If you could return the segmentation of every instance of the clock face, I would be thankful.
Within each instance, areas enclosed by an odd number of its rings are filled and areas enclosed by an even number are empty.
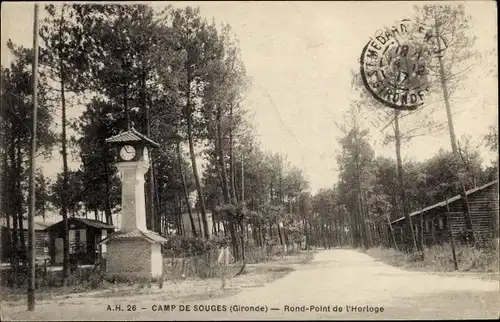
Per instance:
[[[134,158],[136,152],[134,147],[130,145],[126,145],[122,147],[120,151],[120,156],[123,160],[128,161]]]

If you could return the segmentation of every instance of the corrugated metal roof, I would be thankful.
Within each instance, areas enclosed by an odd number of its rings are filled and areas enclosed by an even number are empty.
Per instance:
[[[123,132],[119,134],[106,139],[105,142],[109,143],[132,142],[145,141],[152,145],[159,148],[159,144],[153,141],[133,128],[131,128],[131,129],[125,132]]]
[[[115,227],[99,220],[82,218],[77,217],[68,218],[68,222],[74,221],[78,221],[87,226],[88,226],[100,229],[114,229]],[[44,228],[48,229],[52,228],[54,226],[59,225],[62,221],[62,220],[58,222],[50,225]]]
[[[410,217],[423,213],[435,208],[445,207],[446,206],[446,202],[449,204],[461,199],[461,195],[458,195],[451,198],[422,209],[411,213]],[[467,196],[491,186],[497,183],[498,183],[498,179],[488,183],[484,185],[467,191],[466,194]],[[395,223],[405,219],[406,218],[402,217],[395,220],[391,223]]]
[[[79,218],[72,218],[79,221],[89,226],[96,227],[94,228],[108,229],[112,229],[115,227],[113,226],[98,220],[93,219]]]
[[[150,242],[155,243],[164,243],[168,240],[154,232],[148,230],[144,231],[144,230],[135,229],[130,231],[119,231],[114,233],[109,237],[99,241],[99,244],[109,242],[110,240],[125,239],[131,239],[135,238],[144,239]]]

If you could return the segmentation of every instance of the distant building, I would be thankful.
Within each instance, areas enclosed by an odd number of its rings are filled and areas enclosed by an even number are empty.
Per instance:
[[[182,235],[189,237],[194,237],[193,231],[190,218],[189,213],[184,213],[182,216]],[[193,222],[195,227],[195,230],[198,236],[204,236],[203,224],[202,222],[201,213],[198,211],[192,211]],[[208,225],[208,233],[210,237],[213,235],[213,221],[211,212],[206,212],[206,214]]]
[[[49,235],[45,230],[49,224],[36,220],[34,221],[35,228],[35,256],[37,261],[44,261],[45,259],[49,259]],[[2,217],[0,233],[0,260],[4,263],[9,262],[11,255],[13,236],[13,227],[14,227],[12,218],[10,218],[10,235],[5,218]],[[23,219],[23,230],[25,246],[25,250],[27,250],[28,242],[28,221]],[[27,254],[20,249],[17,252],[19,259],[27,259]],[[20,246],[20,234],[18,234],[18,240]]]

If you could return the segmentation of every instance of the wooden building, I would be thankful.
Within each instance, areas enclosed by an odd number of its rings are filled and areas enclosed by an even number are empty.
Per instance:
[[[48,233],[44,230],[50,225],[39,221],[34,221],[35,229],[35,257],[37,262],[42,262],[46,259],[49,259],[49,238]],[[9,225],[8,225],[5,219],[1,222],[0,237],[1,242],[0,245],[0,259],[2,263],[6,263],[10,261],[13,238],[14,237],[13,230],[13,223],[11,217]],[[24,250],[27,250],[28,244],[28,221],[23,219],[23,230],[25,246]],[[20,247],[17,252],[19,260],[27,259],[27,253]],[[17,237],[19,245],[21,240],[19,233]],[[9,233],[9,231],[8,226],[11,228]]]
[[[88,264],[95,264],[98,260],[100,255],[105,256],[106,249],[106,245],[99,246],[99,242],[109,234],[114,231],[114,227],[101,221],[91,219],[79,218],[68,218],[69,240],[69,246],[70,262],[83,265]],[[54,224],[46,229],[49,233],[50,237],[50,242],[49,253],[52,265],[61,265],[63,262],[63,245],[64,223],[61,221]]]
[[[458,243],[464,241],[466,226],[463,207],[463,201],[460,195],[454,197],[417,211],[410,214],[412,220],[412,224],[417,238],[417,242],[428,246],[436,244],[441,244],[450,240],[450,224],[454,239]],[[467,191],[467,196],[472,224],[473,231],[478,242],[484,242],[498,237],[499,206],[498,189],[498,179],[484,185]],[[394,230],[396,242],[399,244],[404,244],[407,221],[402,217],[392,222],[392,226]],[[449,212],[450,222],[448,220],[448,208]]]

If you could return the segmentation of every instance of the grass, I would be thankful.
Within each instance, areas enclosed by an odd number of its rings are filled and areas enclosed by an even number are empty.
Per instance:
[[[227,272],[226,289],[221,290],[221,267],[215,263],[217,258],[212,255],[200,256],[192,258],[177,259],[174,265],[166,259],[165,264],[164,277],[156,280],[148,279],[116,280],[111,282],[103,277],[100,272],[77,273],[71,276],[66,286],[59,286],[60,276],[50,275],[36,291],[37,301],[57,301],[77,304],[79,298],[94,298],[97,302],[103,298],[114,298],[132,296],[137,300],[142,296],[149,296],[153,293],[158,300],[189,299],[205,299],[222,297],[232,295],[244,289],[262,286],[284,276],[293,270],[289,265],[305,263],[313,259],[313,252],[307,251],[300,251],[288,255],[276,253],[266,257],[266,262],[247,265],[243,274],[236,277],[236,273],[240,271],[241,263],[230,264]],[[1,291],[2,299],[12,305],[24,305],[25,296],[25,287],[13,289],[4,287]],[[259,250],[252,249],[248,252],[249,256],[264,256],[258,254]]]
[[[221,288],[221,280],[218,278],[198,279],[194,278],[188,278],[181,281],[164,281],[163,289],[154,283],[151,287],[144,287],[144,285],[136,285],[129,287],[120,286],[112,288],[104,292],[94,294],[92,297],[98,298],[121,297],[133,296],[135,300],[139,296],[155,294],[158,299],[167,300],[182,300],[187,299],[191,300],[196,299],[200,300],[228,296],[247,288],[260,287],[275,280],[284,276],[294,270],[287,267],[270,267],[262,266],[260,267],[248,267],[246,274],[237,276],[231,275],[226,282],[226,287],[223,291]]]
[[[424,256],[423,261],[412,254],[400,252],[390,248],[377,247],[369,249],[365,252],[369,255],[388,264],[407,269],[421,270],[433,272],[448,272],[455,271],[451,245],[449,244],[435,245],[424,249]],[[456,256],[458,263],[459,272],[490,273],[498,274],[498,254],[494,248],[478,248],[466,245],[456,245]]]

